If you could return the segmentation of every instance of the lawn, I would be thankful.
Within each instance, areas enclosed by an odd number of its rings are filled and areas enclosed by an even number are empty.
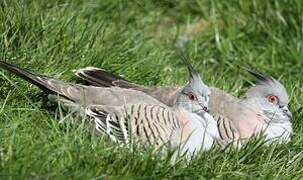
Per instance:
[[[252,84],[253,79],[242,67],[253,68],[279,79],[286,87],[291,98],[291,110],[294,116],[293,121],[294,133],[290,144],[266,147],[258,140],[253,141],[240,151],[215,149],[208,152],[202,152],[188,164],[181,160],[175,167],[171,167],[167,157],[158,156],[147,150],[133,149],[115,146],[91,132],[84,120],[71,117],[55,105],[49,105],[42,91],[5,71],[0,70],[0,179],[157,179],[290,179],[303,179],[303,113],[302,109],[303,91],[303,0],[268,1],[260,0],[201,1],[197,0],[148,0],[127,1],[117,0],[50,0],[46,1],[30,0],[0,0],[0,58],[38,73],[74,82],[78,81],[73,74],[72,70],[89,66],[101,67],[114,73],[122,75],[137,83],[147,85],[161,85],[184,84],[187,79],[187,71],[179,56],[181,52],[190,57],[194,66],[208,85],[218,87],[236,96],[244,96],[246,88]]]

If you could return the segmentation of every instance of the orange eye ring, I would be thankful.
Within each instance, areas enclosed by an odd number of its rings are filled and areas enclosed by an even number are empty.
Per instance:
[[[278,100],[279,101],[277,96],[272,95],[268,95],[270,96],[267,96],[267,101],[270,103],[275,105],[278,104]]]

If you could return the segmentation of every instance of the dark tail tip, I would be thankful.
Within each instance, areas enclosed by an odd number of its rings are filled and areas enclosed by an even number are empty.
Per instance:
[[[34,74],[31,72],[27,70],[20,68],[15,65],[11,64],[6,61],[0,60],[0,67],[7,70],[29,82],[35,85],[44,90],[49,91],[49,90],[38,77],[42,78],[46,78],[48,77],[41,76]]]

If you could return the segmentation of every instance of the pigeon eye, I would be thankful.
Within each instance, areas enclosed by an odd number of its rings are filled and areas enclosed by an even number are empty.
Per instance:
[[[194,95],[190,93],[189,95],[188,93],[188,98],[192,101],[196,100],[196,99],[195,95]]]
[[[269,95],[268,97],[267,95],[267,101],[270,103],[275,105],[278,104],[278,97],[273,95]]]

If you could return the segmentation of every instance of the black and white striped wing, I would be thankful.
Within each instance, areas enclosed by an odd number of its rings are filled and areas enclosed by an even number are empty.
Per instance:
[[[121,125],[119,121],[119,117],[114,113],[109,112],[100,106],[92,106],[86,109],[86,114],[88,115],[95,125],[96,130],[101,133],[109,136],[112,141],[116,143],[128,143],[127,127]]]
[[[236,143],[239,143],[240,136],[239,132],[235,127],[232,121],[229,119],[225,117],[220,115],[213,116],[217,122],[220,138],[218,141],[218,142],[221,146],[225,147],[231,144],[236,145]]]
[[[100,106],[95,106],[87,108],[86,113],[93,121],[97,130],[102,133],[108,135],[114,142],[121,143],[128,143],[130,137],[140,141],[143,144],[151,144],[159,147],[167,143],[171,140],[171,136],[180,133],[182,128],[179,121],[174,112],[167,108],[159,105],[139,104],[129,104],[124,106],[111,108]]]
[[[142,104],[136,104],[128,106],[126,114],[130,116],[132,134],[140,141],[145,144],[151,144],[157,146],[155,147],[160,147],[167,144],[171,140],[171,136],[178,132],[181,128],[180,122],[173,111],[166,107],[158,105]]]

